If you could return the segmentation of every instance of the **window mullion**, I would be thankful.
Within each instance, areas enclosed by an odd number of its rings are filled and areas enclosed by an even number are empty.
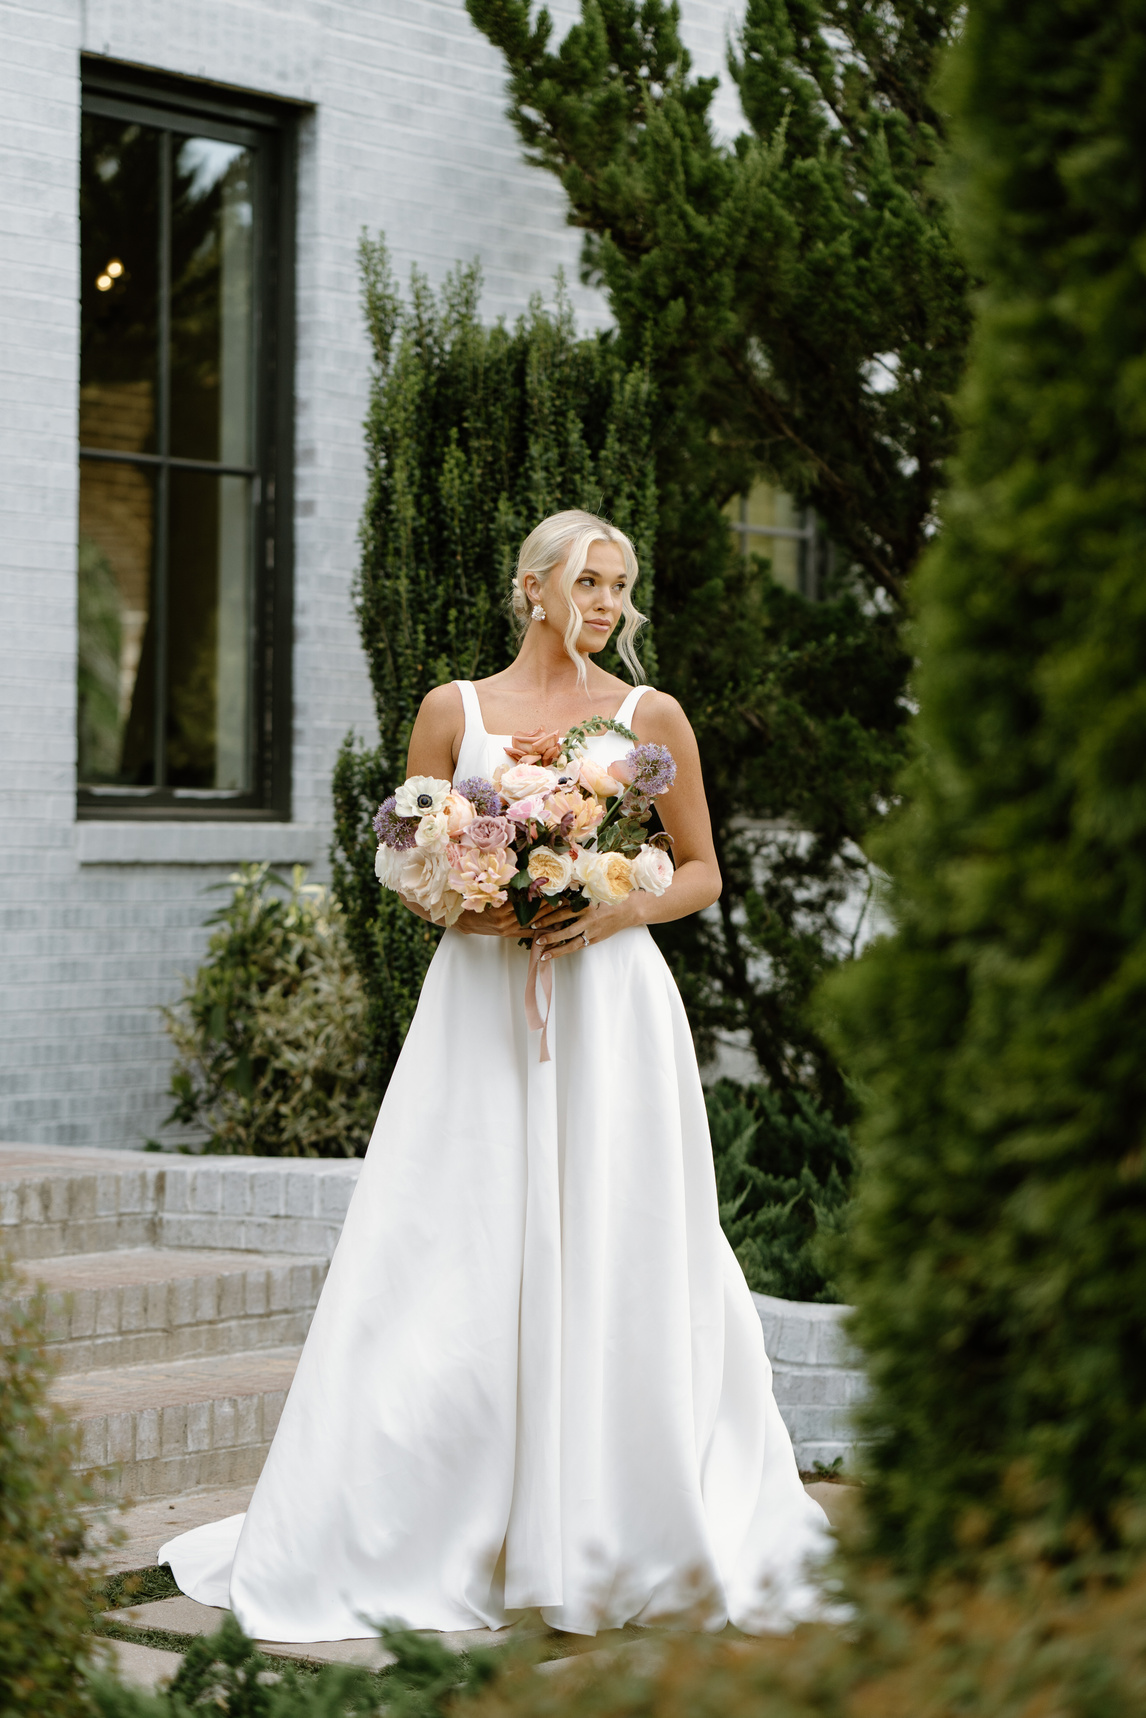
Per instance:
[[[159,206],[157,424],[157,446],[160,462],[157,473],[154,612],[155,616],[155,696],[154,719],[155,787],[166,787],[166,758],[168,654],[167,614],[170,420],[170,331],[172,208],[172,139],[170,131],[163,130],[159,140]]]

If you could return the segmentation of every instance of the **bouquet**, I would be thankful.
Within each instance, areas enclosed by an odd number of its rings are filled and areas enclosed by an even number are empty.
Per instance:
[[[638,742],[634,733],[615,720],[596,716],[561,736],[533,734],[515,737],[493,779],[471,778],[457,785],[432,777],[410,777],[382,804],[373,824],[379,840],[375,871],[380,882],[423,907],[436,924],[453,926],[463,913],[512,902],[520,925],[527,926],[544,901],[556,902],[575,914],[593,903],[617,904],[635,889],[663,895],[674,876],[667,835],[645,836],[654,800],[673,784],[677,765],[666,747]],[[605,766],[588,756],[587,738],[610,730],[633,742],[627,757]]]

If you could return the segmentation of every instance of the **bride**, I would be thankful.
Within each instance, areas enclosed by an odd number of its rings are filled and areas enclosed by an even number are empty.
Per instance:
[[[671,750],[679,773],[657,806],[677,859],[672,886],[568,915],[547,903],[531,926],[553,985],[546,1061],[523,1008],[528,956],[511,906],[466,913],[442,936],[381,1110],[280,1424],[247,1513],[184,1533],[159,1551],[183,1591],[208,1604],[230,1606],[250,1636],[287,1642],[366,1637],[383,1618],[434,1631],[496,1628],[533,1608],[554,1628],[575,1632],[686,1620],[703,1628],[782,1629],[822,1607],[813,1567],[827,1547],[825,1517],[804,1491],[773,1395],[759,1317],[720,1224],[706,1115],[691,1035],[675,984],[647,928],[709,907],[721,891],[694,734],[674,698],[639,684],[631,689],[593,662],[619,627],[618,651],[638,679],[635,551],[622,532],[588,513],[570,510],[542,521],[522,545],[511,597],[522,640],[513,665],[481,682],[444,684],[425,697],[412,733],[407,772],[455,781],[483,776],[593,715],[605,715]],[[599,764],[622,757],[631,743],[610,731],[588,741]]]

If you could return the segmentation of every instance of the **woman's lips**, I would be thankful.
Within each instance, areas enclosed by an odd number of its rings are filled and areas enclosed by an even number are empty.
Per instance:
[[[611,631],[611,623],[607,622],[588,620],[585,624],[591,627],[595,630],[604,631]]]

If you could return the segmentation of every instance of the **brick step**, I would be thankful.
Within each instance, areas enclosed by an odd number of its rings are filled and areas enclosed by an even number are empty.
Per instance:
[[[302,1350],[295,1345],[60,1376],[53,1394],[82,1427],[81,1466],[91,1470],[100,1496],[142,1499],[175,1495],[201,1486],[237,1486],[254,1481],[261,1470]]]
[[[71,1373],[302,1344],[327,1271],[327,1259],[231,1251],[147,1248],[51,1257],[21,1263],[21,1276],[48,1290],[48,1343],[63,1372]]]
[[[235,1158],[0,1144],[0,1244],[12,1258],[33,1259],[155,1246],[197,1249],[205,1248],[330,1257],[362,1166],[362,1160]]]

